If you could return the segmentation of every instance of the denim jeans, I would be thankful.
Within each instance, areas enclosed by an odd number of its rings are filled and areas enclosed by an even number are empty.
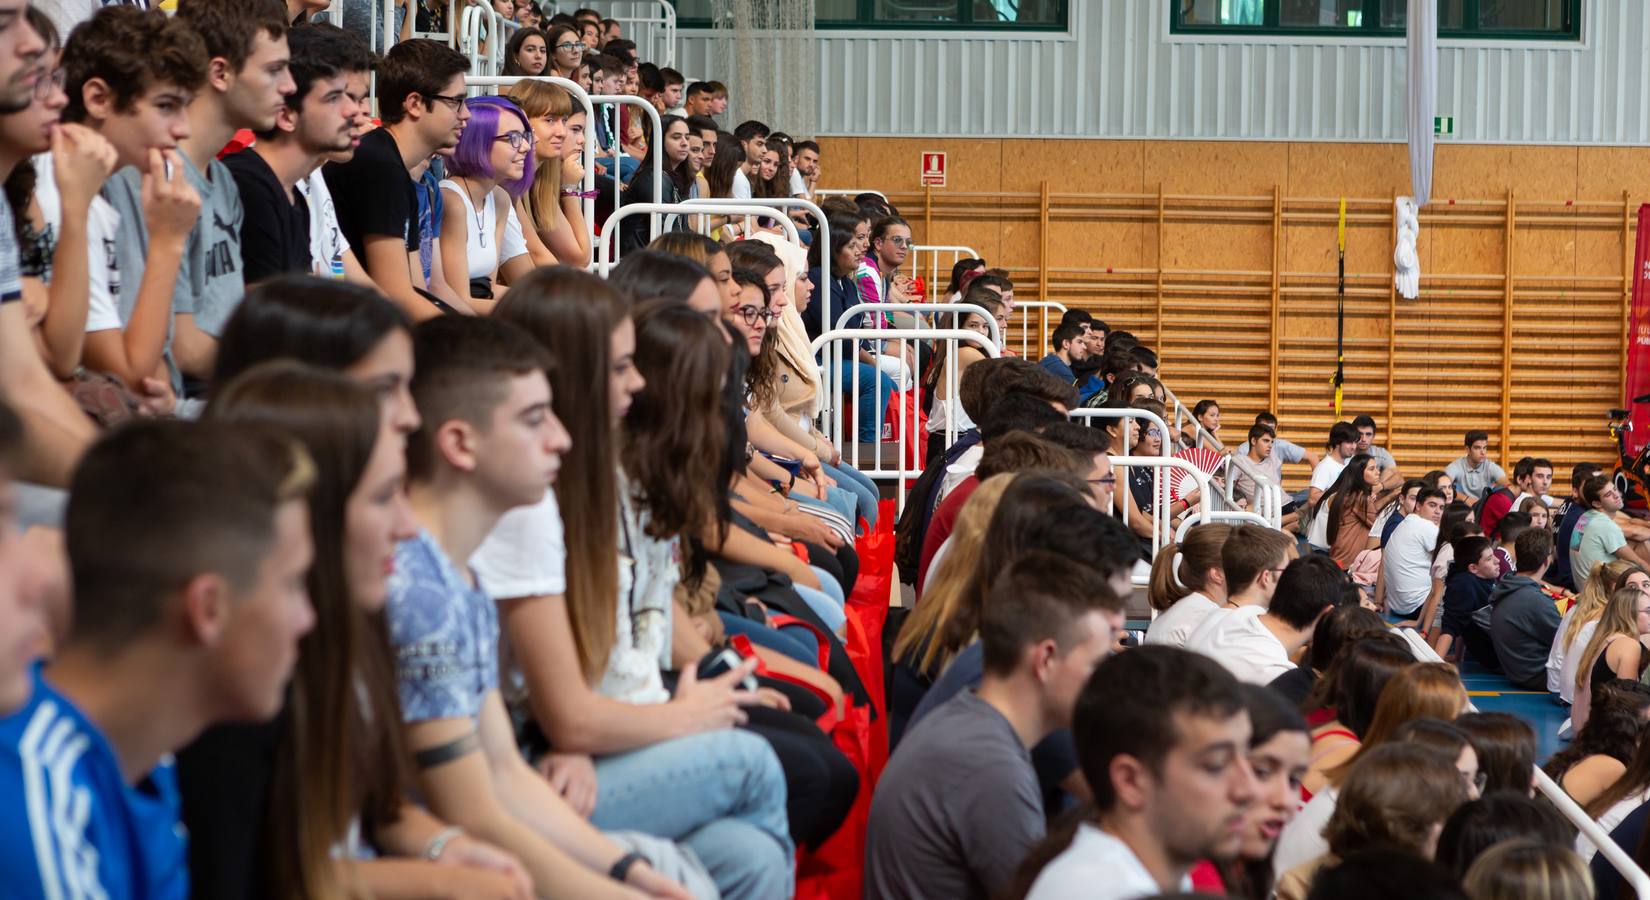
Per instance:
[[[858,501],[854,493],[842,487],[827,488],[827,497],[823,500],[804,495],[790,497],[797,502],[828,509],[840,515],[849,522],[857,525],[856,509]]]
[[[792,587],[802,598],[833,634],[841,634],[846,622],[845,599],[840,586],[830,574],[816,567],[810,567],[821,582],[823,590],[793,583]]]
[[[771,746],[759,736],[738,730],[724,729],[669,740],[595,760],[599,797],[590,821],[600,829],[641,831],[679,842],[696,853],[725,899],[790,897],[794,883],[792,867],[794,848],[788,829],[785,776]]]
[[[869,526],[874,527],[877,521],[880,495],[875,482],[851,466],[844,460],[841,464],[834,466],[822,462],[822,467],[826,473],[837,482],[839,488],[849,491],[855,495],[858,515],[866,520]]]
[[[854,390],[854,372],[858,372],[858,391],[856,400],[857,440],[862,443],[874,443],[879,437],[888,399],[895,390],[895,382],[875,366],[853,360],[842,360],[838,367],[842,391]]]
[[[812,632],[802,628],[789,626],[776,629],[755,621],[723,612],[718,612],[725,631],[729,636],[742,635],[748,637],[752,644],[776,651],[807,665],[818,667],[818,640]]]

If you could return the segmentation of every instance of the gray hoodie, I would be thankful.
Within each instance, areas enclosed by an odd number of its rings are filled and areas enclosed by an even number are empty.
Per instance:
[[[1546,660],[1561,619],[1553,599],[1544,592],[1538,582],[1528,576],[1509,574],[1500,579],[1491,595],[1491,636],[1505,677],[1520,686],[1539,691],[1546,691]]]

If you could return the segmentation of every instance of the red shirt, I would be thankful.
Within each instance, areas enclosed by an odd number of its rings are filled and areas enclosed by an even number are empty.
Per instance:
[[[1504,515],[1510,511],[1514,498],[1509,492],[1494,493],[1486,500],[1480,523],[1481,530],[1484,535],[1494,538],[1496,526]]]
[[[957,486],[936,509],[926,533],[922,549],[915,587],[916,595],[919,600],[933,559],[939,548],[951,533],[963,506],[979,484],[978,478],[971,475]]]

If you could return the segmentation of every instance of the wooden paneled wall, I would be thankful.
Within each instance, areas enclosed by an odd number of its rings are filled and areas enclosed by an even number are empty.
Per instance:
[[[1582,459],[1606,460],[1612,452],[1604,429],[1606,410],[1620,402],[1627,282],[1639,203],[1650,200],[1650,149],[1442,145],[1436,152],[1433,200],[1421,217],[1422,294],[1411,302],[1392,291],[1393,197],[1408,190],[1408,159],[1403,145],[1377,144],[1065,140],[966,140],[822,138],[823,186],[881,189],[899,206],[922,244],[966,244],[1015,274],[1017,296],[1081,306],[1160,351],[1165,379],[1186,404],[1211,396],[1223,402],[1224,438],[1239,440],[1260,408],[1276,410],[1286,436],[1306,446],[1321,444],[1331,422],[1336,316],[1336,204],[1348,197],[1345,412],[1373,414],[1405,470],[1418,474],[1458,456],[1464,431],[1480,427],[1491,434],[1491,453],[1508,463],[1526,454],[1547,455],[1563,470]],[[925,192],[918,185],[921,152],[948,152],[948,187]]]

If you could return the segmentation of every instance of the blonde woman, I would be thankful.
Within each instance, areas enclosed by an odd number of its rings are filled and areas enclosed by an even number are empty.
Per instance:
[[[1539,897],[1548,900],[1591,900],[1595,895],[1594,883],[1587,864],[1571,849],[1528,838],[1514,838],[1492,845],[1475,860],[1464,877],[1463,886],[1472,900],[1520,900]]]
[[[532,187],[515,202],[517,218],[522,222],[530,254],[535,265],[565,264],[581,269],[591,261],[590,234],[582,210],[584,168],[581,162],[587,116],[582,108],[575,110],[571,95],[557,85],[536,81],[523,81],[511,86],[506,95],[527,114],[534,136],[534,177]]]
[[[1637,681],[1645,669],[1646,654],[1641,639],[1650,632],[1650,594],[1633,586],[1625,586],[1613,592],[1605,606],[1593,635],[1577,660],[1572,719],[1577,732],[1586,725],[1592,686],[1617,677]]]
[[[1641,590],[1650,590],[1650,575],[1635,564],[1624,561],[1614,561],[1596,567],[1591,575],[1583,584],[1578,596],[1564,616],[1556,633],[1547,665],[1549,690],[1556,691],[1565,703],[1573,705],[1579,656],[1590,641],[1609,597],[1618,588],[1629,584]]]

